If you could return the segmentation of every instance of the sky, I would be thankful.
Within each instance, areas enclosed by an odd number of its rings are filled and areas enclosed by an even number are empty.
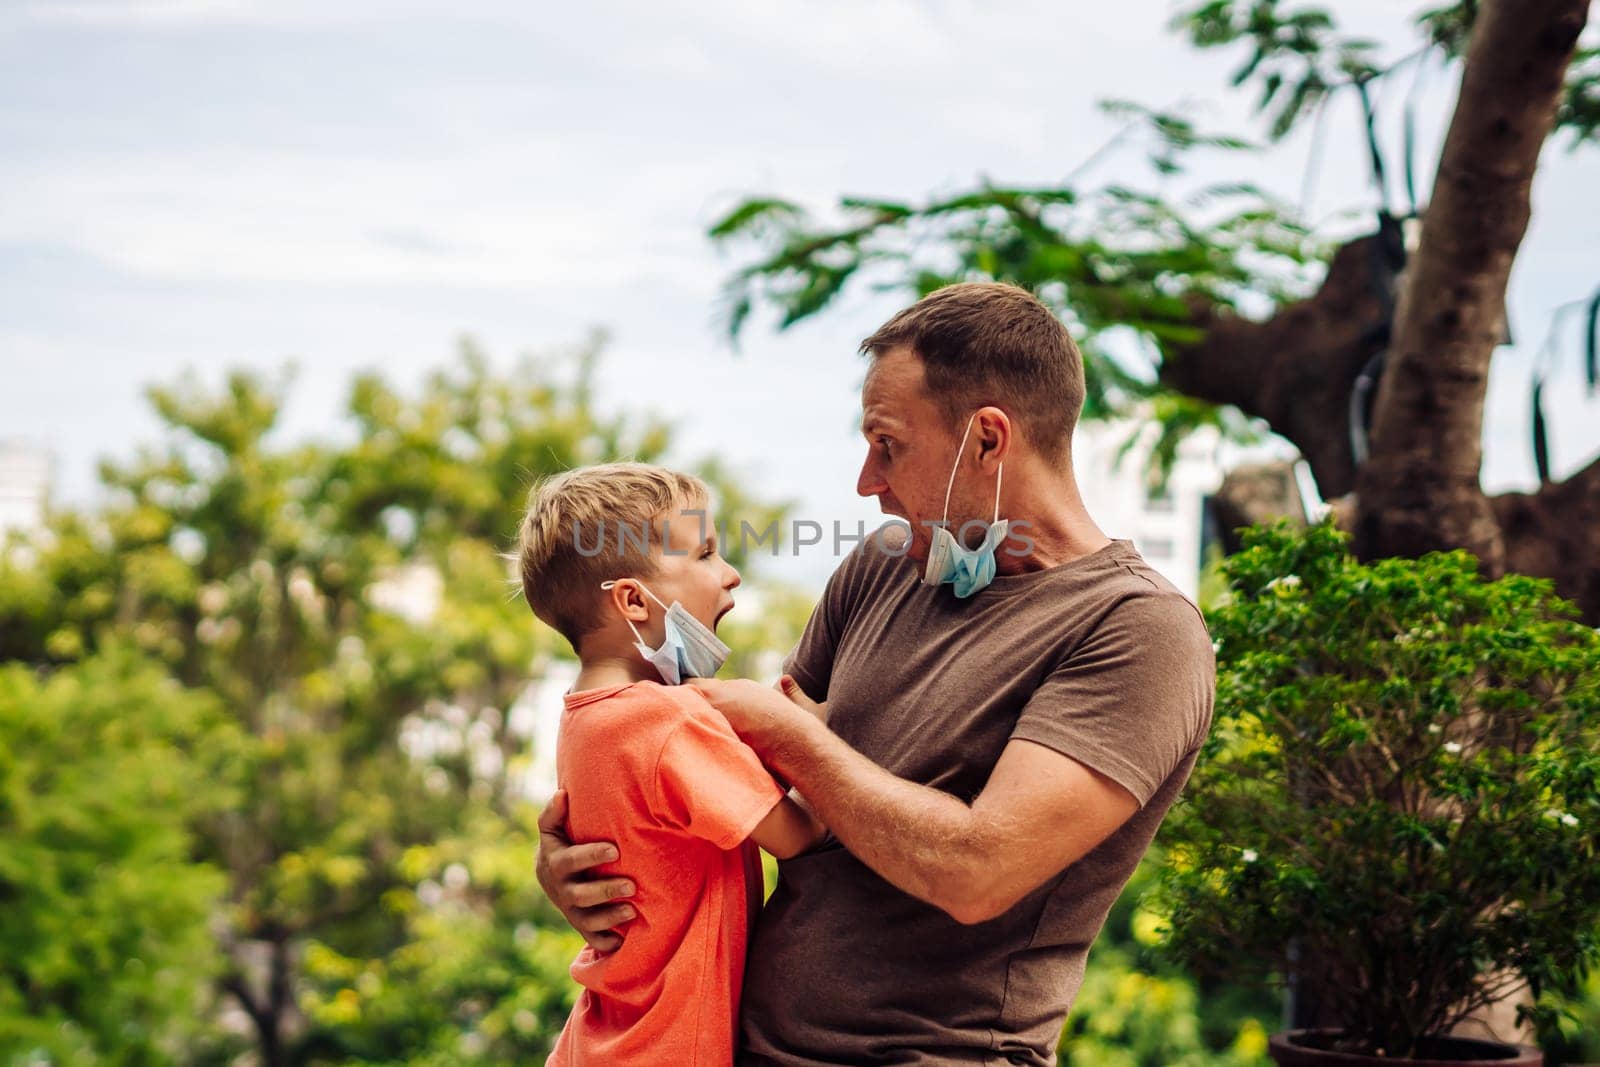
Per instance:
[[[758,317],[736,352],[719,328],[719,289],[743,260],[708,243],[706,226],[745,194],[778,194],[825,214],[841,194],[918,199],[988,179],[1008,183],[1057,183],[1117,132],[1096,101],[1124,97],[1159,107],[1191,106],[1201,124],[1259,133],[1244,96],[1225,90],[1236,54],[1194,52],[1164,28],[1174,9],[1166,0],[1128,0],[1116,5],[935,0],[536,4],[496,0],[0,0],[0,436],[48,449],[56,459],[55,498],[92,500],[96,458],[123,455],[158,432],[141,388],[193,371],[214,384],[231,367],[296,368],[284,435],[332,434],[353,373],[376,367],[407,388],[451,361],[462,336],[472,336],[498,364],[572,347],[599,327],[610,336],[598,379],[603,406],[663,415],[678,425],[676,460],[722,455],[756,492],[826,521],[876,521],[876,504],[856,498],[858,342],[904,302],[903,294],[855,291],[822,318],[779,335]],[[1526,488],[1534,481],[1527,421],[1530,364],[1554,309],[1600,286],[1599,149],[1573,154],[1552,143],[1534,187],[1535,216],[1511,281],[1512,347],[1496,358],[1485,428],[1487,488]],[[1321,161],[1308,181],[1309,128],[1251,163],[1251,176],[1339,233],[1360,228],[1374,206],[1352,100],[1330,107]],[[1577,370],[1580,316],[1568,316],[1564,362],[1550,388],[1553,467],[1559,478],[1600,452],[1600,400],[1583,397]],[[1336,5],[1347,25],[1405,54],[1416,45],[1404,18],[1413,5],[1357,0]],[[1421,174],[1431,174],[1454,82],[1437,70],[1419,94]],[[1103,156],[1094,178],[1148,182],[1138,151]],[[819,586],[830,561],[815,557],[778,564],[778,575]],[[1398,146],[1398,110],[1389,110],[1384,135]]]

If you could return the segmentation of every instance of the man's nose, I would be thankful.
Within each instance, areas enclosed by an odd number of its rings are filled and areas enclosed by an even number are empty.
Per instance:
[[[872,497],[880,495],[889,489],[870,450],[859,474],[856,490],[859,496],[866,497]]]

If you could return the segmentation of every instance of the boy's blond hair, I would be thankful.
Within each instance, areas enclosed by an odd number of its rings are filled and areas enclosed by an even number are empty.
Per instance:
[[[519,534],[518,563],[524,594],[535,615],[562,634],[577,652],[580,638],[601,624],[602,582],[625,577],[645,579],[656,574],[664,533],[659,520],[673,510],[707,504],[710,495],[706,484],[694,476],[643,463],[619,462],[570,470],[544,479],[532,486]]]

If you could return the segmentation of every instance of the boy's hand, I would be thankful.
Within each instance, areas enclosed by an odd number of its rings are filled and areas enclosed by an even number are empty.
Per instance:
[[[634,885],[627,878],[588,879],[583,876],[589,869],[618,859],[618,853],[614,843],[600,842],[573,845],[566,836],[567,796],[563,789],[555,794],[539,817],[540,843],[536,867],[537,879],[547,896],[570,924],[597,953],[610,953],[622,944],[622,937],[611,930],[636,916],[634,908],[626,903],[611,903],[633,895]]]

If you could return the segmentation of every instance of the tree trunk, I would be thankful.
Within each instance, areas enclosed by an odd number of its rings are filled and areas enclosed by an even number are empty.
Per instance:
[[[1506,281],[1529,216],[1529,191],[1541,147],[1551,130],[1563,77],[1586,16],[1587,0],[1489,0],[1480,11],[1464,66],[1463,81],[1418,247],[1401,279],[1402,291],[1392,329],[1382,288],[1393,261],[1382,234],[1357,239],[1339,250],[1318,293],[1259,323],[1202,310],[1203,341],[1168,353],[1161,369],[1162,382],[1189,395],[1239,407],[1299,446],[1325,499],[1356,491],[1335,509],[1357,533],[1357,551],[1367,559],[1463,547],[1475,552],[1491,575],[1511,571],[1551,578],[1560,594],[1576,601],[1590,624],[1600,623],[1600,462],[1533,494],[1484,495],[1480,483],[1482,421],[1489,363],[1502,335]],[[1358,375],[1387,344],[1389,355],[1374,405],[1368,459],[1358,465],[1350,428],[1351,401]]]
[[[1464,547],[1477,555],[1487,573],[1502,574],[1506,561],[1505,538],[1480,484],[1482,422],[1490,359],[1503,334],[1505,293],[1511,267],[1531,214],[1529,195],[1540,151],[1552,129],[1566,70],[1586,17],[1588,0],[1486,0],[1479,12],[1465,59],[1461,89],[1424,219],[1420,244],[1405,273],[1385,372],[1379,385],[1371,436],[1371,456],[1357,473],[1356,550],[1364,556],[1415,556],[1431,550]]]
[[[288,1048],[293,958],[286,934],[273,930],[262,939],[238,943],[230,951],[235,966],[222,980],[222,988],[234,996],[249,1017],[256,1032],[257,1054],[260,1067],[284,1067],[289,1062]],[[255,991],[257,984],[266,987],[260,992]]]

